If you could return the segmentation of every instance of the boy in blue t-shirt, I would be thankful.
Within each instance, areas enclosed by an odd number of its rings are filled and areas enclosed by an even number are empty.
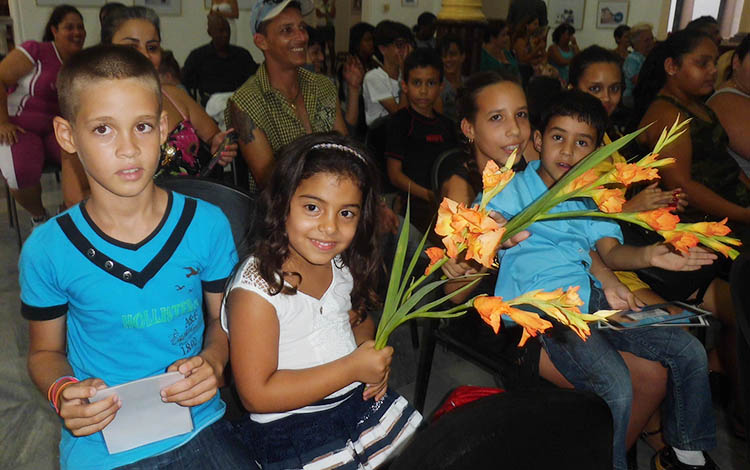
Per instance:
[[[250,458],[234,442],[223,416],[225,407],[216,390],[228,358],[228,342],[220,326],[220,310],[225,282],[238,259],[227,219],[216,206],[155,187],[153,177],[159,163],[160,147],[168,133],[166,113],[162,109],[158,75],[150,62],[135,50],[119,46],[97,46],[80,52],[66,63],[57,80],[62,117],[54,117],[55,134],[62,149],[79,155],[91,187],[91,197],[35,230],[24,245],[19,263],[22,313],[30,322],[30,347],[28,367],[32,379],[64,421],[60,450],[61,468],[106,469],[137,463],[152,468],[181,468],[186,460],[201,468],[239,468]],[[93,402],[88,401],[101,389],[169,371],[178,371],[185,377],[161,391],[162,400],[191,408],[194,431],[110,455],[100,431],[112,422],[122,404],[116,396]]]
[[[667,395],[663,405],[663,425],[665,440],[669,445],[654,457],[655,469],[714,469],[714,463],[701,451],[715,447],[716,438],[706,356],[703,347],[693,336],[679,328],[646,328],[624,331],[593,329],[589,339],[584,343],[567,326],[540,337],[544,348],[555,366],[575,388],[595,392],[608,403],[614,419],[614,469],[626,470],[626,433],[631,411],[632,387],[628,370],[618,351],[624,351],[667,367],[669,375]],[[580,285],[580,296],[586,303],[581,310],[595,311],[612,307],[625,309],[633,297],[609,270],[632,270],[652,266],[675,270],[694,270],[713,262],[715,256],[698,247],[686,257],[672,251],[664,243],[643,247],[622,245],[622,235],[616,223],[600,219],[573,218],[537,222],[529,227],[530,237],[518,245],[505,251],[501,263],[495,294],[508,299],[535,289],[551,290]],[[540,160],[529,163],[487,207],[509,219],[529,205],[600,144],[606,124],[606,113],[599,101],[583,92],[570,91],[563,94],[545,110],[541,129],[534,132],[534,145],[540,153]],[[595,209],[591,199],[569,200],[555,207],[552,212]]]

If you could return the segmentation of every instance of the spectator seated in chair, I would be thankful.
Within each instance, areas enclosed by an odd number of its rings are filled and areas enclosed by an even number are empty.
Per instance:
[[[226,18],[213,12],[207,16],[207,32],[211,39],[208,44],[192,50],[185,61],[182,72],[182,82],[194,98],[204,106],[212,94],[223,92],[234,92],[251,76],[255,73],[258,67],[249,52],[244,48],[230,44],[230,26]]]

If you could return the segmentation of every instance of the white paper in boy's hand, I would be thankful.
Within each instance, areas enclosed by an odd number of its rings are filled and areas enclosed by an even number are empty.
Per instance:
[[[190,408],[181,406],[175,403],[162,402],[160,393],[162,389],[171,385],[183,378],[180,372],[169,372],[156,376],[150,377],[100,390],[90,401],[95,402],[115,394],[120,398],[122,404],[113,421],[102,430],[109,454],[121,452],[164,439],[193,431],[193,425]]]

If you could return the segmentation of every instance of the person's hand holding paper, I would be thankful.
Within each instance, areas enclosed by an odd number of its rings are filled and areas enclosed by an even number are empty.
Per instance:
[[[217,392],[221,368],[213,365],[211,361],[201,355],[179,360],[168,367],[167,372],[178,371],[185,377],[172,385],[163,389],[161,393],[163,401],[176,403],[182,406],[195,406],[210,400]]]
[[[65,387],[60,394],[58,406],[66,427],[76,436],[86,436],[102,430],[114,419],[121,406],[121,402],[117,396],[113,395],[97,402],[90,403],[89,399],[95,396],[97,391],[108,387],[100,378],[90,378]]]

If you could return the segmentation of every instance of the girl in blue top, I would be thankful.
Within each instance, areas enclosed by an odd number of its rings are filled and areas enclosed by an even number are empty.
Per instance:
[[[230,354],[240,399],[251,414],[239,425],[240,435],[264,469],[301,468],[377,468],[414,432],[422,417],[403,398],[386,389],[393,349],[374,350],[374,324],[366,313],[377,300],[374,289],[380,261],[376,237],[377,173],[366,151],[350,139],[332,133],[307,135],[281,149],[274,172],[262,196],[266,217],[253,255],[242,263],[228,289],[227,300],[221,316],[224,327],[230,334]]]

